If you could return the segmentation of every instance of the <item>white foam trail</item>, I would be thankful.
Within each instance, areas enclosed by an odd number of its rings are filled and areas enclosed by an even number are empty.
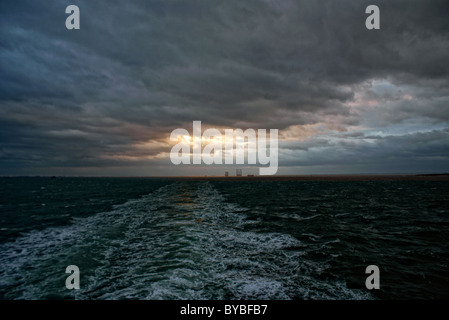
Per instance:
[[[5,299],[40,299],[49,294],[85,299],[288,299],[296,298],[333,299],[366,299],[371,297],[356,290],[346,289],[343,283],[320,280],[318,275],[326,269],[325,265],[304,259],[306,248],[299,240],[288,234],[276,233],[260,233],[245,231],[245,226],[255,221],[246,221],[248,210],[229,202],[208,182],[189,183],[178,182],[163,187],[150,195],[116,206],[112,211],[99,213],[90,217],[73,219],[73,225],[30,232],[12,242],[0,245],[0,289]],[[71,264],[79,265],[81,274],[81,289],[75,292],[65,289],[65,267]]]

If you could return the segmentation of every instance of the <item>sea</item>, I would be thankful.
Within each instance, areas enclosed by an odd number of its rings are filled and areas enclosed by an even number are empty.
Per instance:
[[[194,179],[143,178],[0,177],[0,300],[32,300],[55,299],[104,300],[354,300],[449,299],[449,181],[320,180]],[[66,268],[73,265],[78,266],[80,289],[68,289]],[[368,289],[366,268],[372,264],[378,267],[379,289]]]

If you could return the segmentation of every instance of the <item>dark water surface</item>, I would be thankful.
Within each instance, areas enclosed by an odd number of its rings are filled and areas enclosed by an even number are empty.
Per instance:
[[[449,299],[449,181],[206,181],[134,178],[0,178],[0,299],[37,299],[56,298],[79,299]],[[65,289],[65,268],[69,265],[78,265],[81,276],[81,290]],[[366,290],[365,285],[365,267],[373,264],[380,268],[380,290]]]

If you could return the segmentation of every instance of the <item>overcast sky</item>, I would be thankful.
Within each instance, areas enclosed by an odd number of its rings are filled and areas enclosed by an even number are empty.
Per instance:
[[[192,132],[192,120],[200,120],[206,127],[229,128],[279,129],[279,174],[449,172],[449,0],[335,1],[261,0],[95,1],[24,1],[6,0],[0,3],[0,175],[177,175],[220,174],[234,167],[174,166],[168,156],[172,146],[169,140],[172,129],[184,128]],[[71,4],[78,5],[81,13],[81,30],[67,30],[65,7]],[[373,3],[380,8],[380,30],[367,30],[365,8]],[[253,168],[245,168],[246,173],[253,173]]]

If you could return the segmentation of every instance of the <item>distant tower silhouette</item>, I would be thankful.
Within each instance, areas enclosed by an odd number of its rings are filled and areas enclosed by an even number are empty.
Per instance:
[[[242,176],[242,169],[236,169],[236,176]]]

